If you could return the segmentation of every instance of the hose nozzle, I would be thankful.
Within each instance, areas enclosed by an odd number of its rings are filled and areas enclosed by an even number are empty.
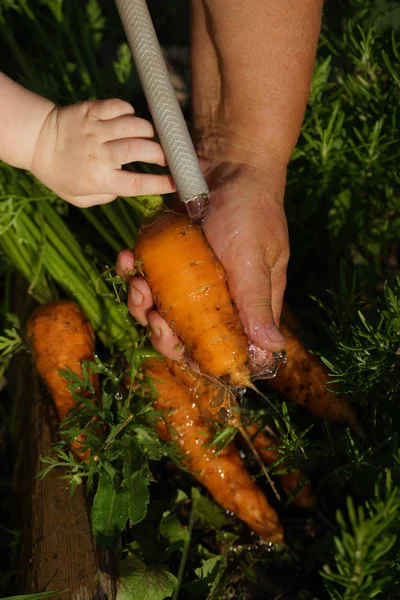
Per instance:
[[[202,194],[195,197],[185,201],[187,212],[191,222],[197,225],[201,225],[207,215],[209,206],[208,195],[206,194]]]

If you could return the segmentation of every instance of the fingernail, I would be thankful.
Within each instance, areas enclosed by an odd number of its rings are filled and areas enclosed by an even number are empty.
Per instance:
[[[282,334],[273,323],[271,323],[265,327],[265,333],[267,337],[271,342],[276,343],[283,343],[285,342],[285,338]]]
[[[142,294],[135,288],[131,288],[130,294],[133,304],[137,306],[141,305],[144,299]]]
[[[285,341],[284,337],[273,323],[269,323],[268,325],[260,327],[253,327],[250,332],[250,337],[259,347],[264,348],[267,344],[280,345],[284,345]]]
[[[162,336],[162,332],[161,328],[160,328],[156,326],[151,326],[152,334],[153,335],[159,338],[163,337]]]

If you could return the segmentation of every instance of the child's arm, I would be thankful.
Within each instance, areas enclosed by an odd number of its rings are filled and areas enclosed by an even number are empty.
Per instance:
[[[154,131],[149,121],[135,117],[133,107],[126,102],[117,99],[88,101],[61,108],[56,107],[52,102],[29,91],[0,73],[0,159],[14,166],[29,170],[62,198],[75,205],[85,207],[112,201],[117,196],[127,196],[170,193],[175,189],[170,176],[133,173],[121,169],[122,165],[137,161],[165,165],[165,157],[159,144],[153,141]]]
[[[30,170],[36,142],[44,122],[46,118],[55,105],[50,101],[41,97],[19,85],[0,72],[0,159],[13,166]]]

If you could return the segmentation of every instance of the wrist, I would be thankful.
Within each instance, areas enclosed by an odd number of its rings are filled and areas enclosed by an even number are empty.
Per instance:
[[[4,74],[0,72],[0,159],[15,167],[30,170],[34,154],[36,144],[43,126],[48,116],[55,106],[53,102],[34,93],[13,81]]]
[[[244,175],[248,180],[252,180],[268,191],[268,195],[275,198],[279,203],[283,202],[287,171],[287,161],[275,147],[262,143],[258,139],[252,140],[246,135],[241,135],[236,131],[230,131],[226,129],[206,127],[208,129],[198,129],[194,137],[196,150],[201,162],[204,173],[212,190],[221,182]]]
[[[236,126],[232,127],[214,123],[197,121],[193,131],[193,137],[198,156],[211,162],[245,164],[261,170],[270,169],[278,171],[286,171],[290,158],[292,150],[276,144],[268,135],[262,136],[259,128],[248,125],[242,128]]]
[[[21,168],[32,171],[34,163],[38,160],[35,154],[36,149],[39,138],[45,128],[50,116],[57,106],[52,102],[44,98],[40,97],[37,102],[31,121],[28,127],[29,134],[27,137],[28,141],[24,155],[21,156]]]

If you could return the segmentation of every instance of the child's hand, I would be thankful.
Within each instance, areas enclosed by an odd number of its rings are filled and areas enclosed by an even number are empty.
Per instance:
[[[148,121],[134,116],[134,109],[129,103],[116,99],[104,100],[87,101],[62,108],[54,107],[47,116],[40,131],[35,145],[30,169],[34,175],[66,201],[80,207],[86,207],[110,202],[118,196],[133,196],[149,194],[165,194],[176,190],[170,176],[135,173],[122,170],[121,165],[137,161],[166,166],[166,160],[160,145],[152,140],[154,133],[152,126]]]

